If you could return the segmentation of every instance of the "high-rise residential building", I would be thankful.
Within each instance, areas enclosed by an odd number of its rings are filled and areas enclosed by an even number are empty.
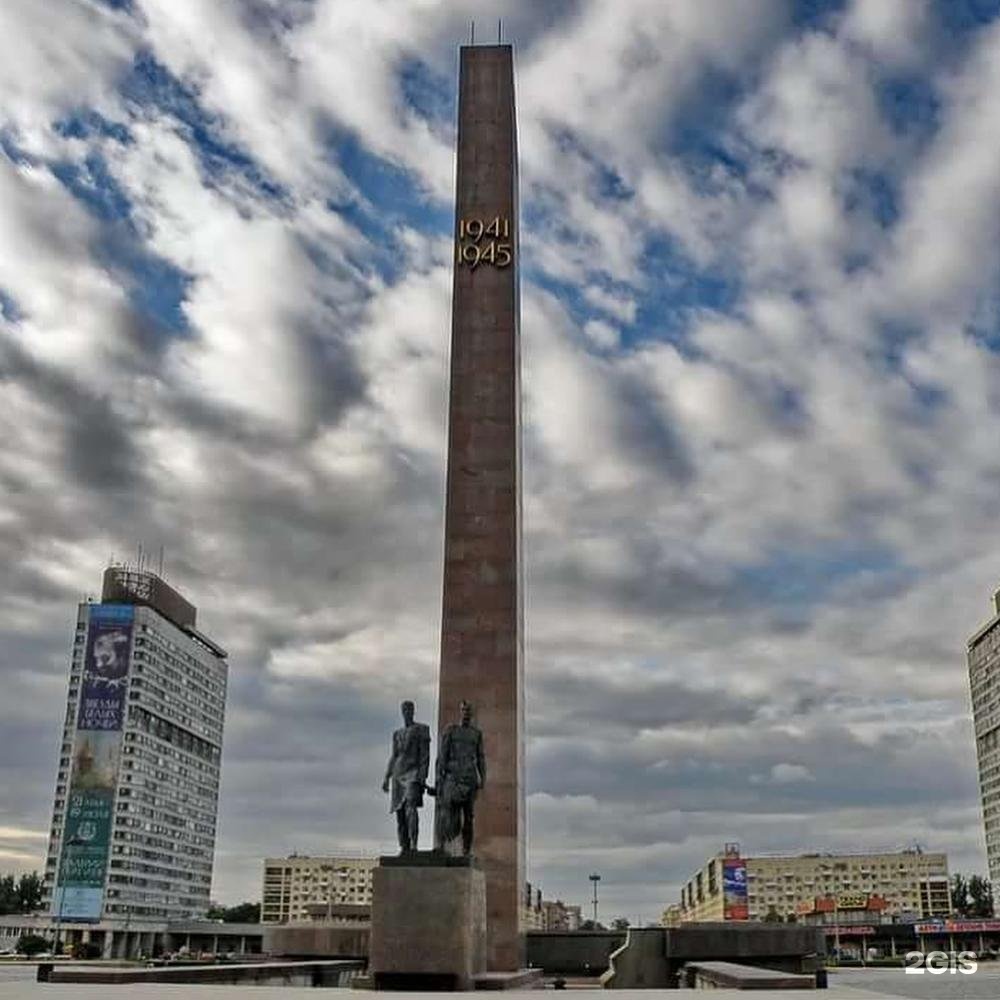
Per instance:
[[[841,909],[873,906],[890,918],[913,919],[946,916],[950,913],[948,862],[945,853],[931,853],[916,849],[885,853],[863,853],[742,856],[737,844],[727,844],[724,852],[712,858],[682,887],[679,916],[681,922],[783,919],[814,910],[817,901],[831,901]]]
[[[227,679],[226,652],[196,629],[196,608],[153,572],[114,565],[104,573],[101,602],[79,604],[45,873],[45,897],[57,925],[174,920],[202,916],[210,903]]]
[[[975,737],[989,876],[1000,902],[1000,589],[993,596],[994,616],[972,635],[967,642],[967,656]]]
[[[316,919],[316,906],[340,907],[346,904],[371,907],[372,885],[373,871],[379,864],[378,858],[354,855],[310,856],[293,854],[283,858],[265,858],[264,863],[261,922],[283,924]]]

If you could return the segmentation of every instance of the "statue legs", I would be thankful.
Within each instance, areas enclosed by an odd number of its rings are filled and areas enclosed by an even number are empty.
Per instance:
[[[419,835],[419,813],[416,804],[405,800],[396,812],[397,826],[397,835],[401,853],[406,853],[417,850]]]
[[[449,854],[448,846],[461,835],[462,854],[468,857],[472,852],[474,833],[474,799],[469,798],[456,802],[439,801],[435,817],[435,849]]]
[[[474,812],[474,802],[471,798],[461,802],[461,826],[463,849],[463,854],[467,856],[471,854],[474,834],[474,824],[473,820]]]

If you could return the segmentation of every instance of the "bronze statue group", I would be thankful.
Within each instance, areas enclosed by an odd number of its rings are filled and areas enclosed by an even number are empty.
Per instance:
[[[441,736],[435,771],[435,787],[427,786],[430,750],[430,730],[426,724],[414,721],[414,703],[405,700],[401,707],[404,725],[392,734],[392,749],[382,787],[384,792],[391,793],[390,811],[396,815],[400,854],[415,852],[418,846],[419,814],[425,791],[436,799],[434,838],[434,851],[448,855],[471,855],[473,841],[475,799],[485,782],[486,772],[482,733],[472,722],[472,705],[466,701],[461,702],[459,723],[447,725]]]

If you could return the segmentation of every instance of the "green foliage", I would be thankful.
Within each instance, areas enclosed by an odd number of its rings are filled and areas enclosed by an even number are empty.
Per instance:
[[[207,920],[220,920],[226,923],[260,923],[260,903],[245,902],[232,907],[225,907],[217,904],[210,907],[206,914]]]
[[[39,908],[41,904],[42,892],[42,880],[37,872],[21,874],[19,878],[12,874],[0,876],[0,914],[19,914],[30,913]]]
[[[581,922],[579,930],[594,930],[601,931],[606,930],[604,925],[591,919],[586,919]]]
[[[782,917],[773,905],[769,907],[767,914],[763,918],[763,922],[774,923],[779,923],[784,922]]]
[[[630,921],[625,917],[616,917],[612,922],[612,929],[619,930],[627,930],[630,926]]]
[[[968,888],[970,900],[969,916],[976,918],[991,918],[994,914],[992,887],[988,878],[974,874],[968,879]]]
[[[16,951],[20,954],[30,957],[49,950],[51,945],[46,938],[33,934],[24,934],[19,937],[16,946]]]
[[[992,917],[994,913],[991,882],[987,878],[976,874],[967,877],[955,872],[951,881],[951,908],[959,916],[980,919]]]
[[[951,901],[951,906],[953,911],[958,914],[963,915],[967,914],[969,903],[969,895],[968,884],[964,876],[957,872],[952,876],[950,889]]]

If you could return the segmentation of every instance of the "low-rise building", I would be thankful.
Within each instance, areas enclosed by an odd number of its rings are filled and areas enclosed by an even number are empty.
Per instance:
[[[803,907],[814,907],[819,899],[852,901],[876,896],[885,901],[886,916],[894,920],[946,916],[950,911],[949,883],[947,855],[914,849],[895,852],[742,856],[738,844],[727,844],[724,851],[707,862],[681,889],[680,922],[782,919],[796,918]]]
[[[543,931],[578,931],[581,923],[581,906],[566,905],[562,900],[544,900],[541,889],[533,888],[530,883],[526,883],[524,905],[522,909],[522,929],[526,931],[530,930]]]
[[[49,941],[54,952],[84,952],[107,960],[134,959],[180,952],[187,955],[218,954],[261,955],[263,948],[263,930],[259,924],[202,920],[122,922],[114,918],[105,918],[98,922],[54,924],[46,913],[29,915],[0,915],[0,952],[14,949],[23,935],[37,935]]]
[[[284,858],[267,858],[264,862],[261,923],[277,924],[313,920],[317,907],[334,907],[341,904],[370,907],[372,899],[372,884],[373,870],[378,864],[378,858],[354,855],[310,856],[294,854]]]
[[[581,921],[581,907],[577,905],[568,905],[559,900],[542,900],[542,925],[540,929],[548,931],[576,931],[580,929]]]

